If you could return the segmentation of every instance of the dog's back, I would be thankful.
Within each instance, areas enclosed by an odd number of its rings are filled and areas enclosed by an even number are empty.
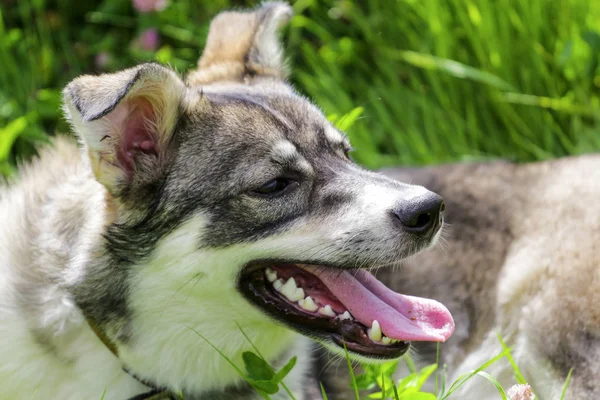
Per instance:
[[[449,378],[479,367],[502,351],[497,334],[502,336],[539,399],[558,399],[567,374],[573,368],[568,399],[600,399],[600,254],[597,250],[600,239],[600,205],[597,200],[600,195],[600,156],[593,155],[522,165],[501,162],[486,164],[461,164],[418,169],[389,169],[384,174],[397,179],[423,185],[441,194],[446,199],[448,228],[445,243],[406,262],[401,270],[381,270],[377,277],[396,290],[435,298],[448,306],[456,320],[456,330],[452,338],[441,346],[441,363],[448,363]],[[487,380],[473,378],[457,398],[479,400],[500,398],[496,390]],[[487,370],[506,387],[516,383],[508,359],[502,359]],[[425,363],[435,363],[435,345],[417,345],[417,357]],[[335,386],[345,386],[337,375]],[[345,399],[343,393],[333,398]],[[331,375],[336,368],[327,368]]]

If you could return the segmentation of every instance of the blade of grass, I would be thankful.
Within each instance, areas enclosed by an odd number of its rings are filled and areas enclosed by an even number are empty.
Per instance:
[[[415,364],[410,356],[406,355],[404,356],[404,360],[410,372],[413,373],[417,372],[417,369]]]
[[[572,367],[569,372],[565,381],[561,395],[560,400],[564,400],[566,395],[566,394],[569,384],[572,375],[573,369]]]
[[[445,363],[443,366],[443,371],[441,387],[441,394],[438,394],[438,397],[442,396],[445,392],[446,390],[447,372],[447,366]]]
[[[193,328],[189,326],[186,327],[192,331],[201,338],[229,363],[238,373],[246,382],[252,386],[252,383],[248,380],[246,376],[241,369],[234,364],[226,355],[215,346],[207,339]],[[266,394],[262,392],[257,390],[258,393],[266,400],[270,400],[270,397]]]
[[[352,385],[354,392],[356,400],[360,400],[357,383],[356,382],[356,378],[353,369],[352,365],[347,348],[345,342],[346,341],[342,341],[344,347],[345,355],[350,376]]]
[[[507,351],[505,350],[493,358],[483,364],[479,368],[470,371],[458,377],[456,381],[452,384],[448,391],[442,398],[442,400],[446,399],[453,393],[457,390],[467,381],[477,374],[490,366],[506,356]]]
[[[394,400],[400,400],[399,394],[395,385],[393,386],[392,386],[394,394]]]
[[[427,54],[411,51],[397,51],[390,54],[390,56],[398,58],[414,66],[429,70],[439,70],[457,78],[465,79],[469,79],[477,82],[486,84],[492,87],[502,90],[517,91],[511,84],[492,74],[450,59],[445,59]]]
[[[476,374],[483,377],[493,384],[495,386],[502,398],[502,400],[507,400],[507,395],[502,386],[498,381],[485,371],[480,371]]]
[[[503,349],[503,350],[508,351],[507,355],[506,356],[508,360],[512,367],[516,381],[520,384],[525,384],[528,382],[527,381],[520,370],[512,356],[511,351],[507,345],[505,343],[500,333],[498,333],[497,336]]]
[[[328,397],[325,391],[323,384],[320,381],[319,384],[320,382],[321,393],[323,397],[323,400],[328,400]]]
[[[434,392],[437,396],[438,392],[438,386],[439,376],[440,370],[438,369],[440,368],[436,369],[435,382],[435,390]],[[440,345],[439,342],[436,345],[436,365],[439,366]]]
[[[220,355],[243,377],[245,379],[246,377],[242,370],[238,367],[220,350],[215,346],[207,339],[193,328],[189,326],[187,326],[187,328],[194,332],[194,333],[202,339]]]

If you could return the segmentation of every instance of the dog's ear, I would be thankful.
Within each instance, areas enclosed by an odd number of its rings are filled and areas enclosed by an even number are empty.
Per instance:
[[[262,76],[285,79],[286,73],[283,57],[283,50],[278,37],[278,28],[288,22],[292,15],[292,9],[288,4],[281,2],[266,2],[259,8],[250,12],[224,12],[215,17],[211,23],[205,48],[201,58],[198,63],[198,69],[189,74],[188,79],[189,83],[193,85],[207,84],[224,81],[235,82],[245,82],[248,78]]]
[[[127,189],[150,182],[163,170],[171,137],[178,119],[185,88],[183,81],[171,70],[157,64],[144,64],[137,67],[116,73],[97,76],[81,76],[72,81],[63,91],[64,106],[65,112],[80,139],[86,147],[96,179],[106,187],[110,193],[118,197]]]

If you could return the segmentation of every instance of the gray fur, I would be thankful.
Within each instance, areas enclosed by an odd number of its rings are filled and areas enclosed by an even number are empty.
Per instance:
[[[596,200],[600,193],[596,184],[600,178],[600,156],[591,155],[531,164],[519,165],[503,162],[484,164],[463,164],[411,169],[390,169],[383,171],[389,177],[426,186],[444,196],[447,206],[447,239],[445,244],[402,263],[401,270],[381,270],[376,276],[393,289],[404,293],[434,298],[445,304],[453,314],[457,327],[452,338],[441,346],[441,362],[448,365],[449,379],[480,365],[464,364],[468,357],[489,347],[489,357],[482,357],[480,364],[502,351],[495,334],[502,334],[527,379],[529,378],[537,399],[556,399],[570,369],[574,370],[567,399],[600,399],[600,339],[600,320],[596,293],[600,291],[598,268],[600,257],[596,251],[600,230],[600,211]],[[339,400],[353,398],[343,371],[335,374],[337,367],[334,363],[321,378],[326,380],[332,397]],[[482,400],[498,398],[492,386],[482,380],[481,386],[469,387],[459,395],[462,400]],[[489,372],[507,388],[515,382],[507,361],[503,360]],[[415,343],[417,359],[423,365],[435,362],[435,345]]]

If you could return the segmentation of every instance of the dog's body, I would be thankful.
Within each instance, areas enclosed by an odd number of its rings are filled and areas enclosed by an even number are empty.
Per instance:
[[[383,172],[392,178],[423,185],[443,195],[448,205],[447,243],[404,262],[400,273],[382,270],[376,276],[393,289],[435,298],[447,305],[453,314],[457,328],[452,338],[440,347],[441,363],[447,363],[450,383],[461,374],[479,367],[502,351],[497,335],[502,334],[517,363],[539,399],[558,399],[569,370],[574,368],[567,399],[584,400],[600,398],[600,255],[600,207],[597,200],[600,195],[600,156],[591,155],[523,165],[501,162],[485,164],[446,165],[419,169],[391,169]],[[495,389],[486,379],[474,377],[456,397],[467,400],[490,400],[501,398]],[[502,359],[486,370],[506,388],[516,383],[512,368],[507,359]],[[426,364],[435,362],[435,346],[416,346],[416,359]],[[326,380],[338,388],[347,384],[343,364],[334,379]],[[333,399],[353,399],[351,392],[336,392]],[[335,375],[336,366],[328,366],[326,374]]]
[[[291,16],[290,7],[280,3],[268,3],[251,13],[224,13],[213,21],[199,69],[189,75],[186,84],[168,67],[146,64],[114,74],[78,77],[64,91],[65,111],[82,146],[60,138],[33,163],[23,168],[17,182],[2,189],[0,200],[0,357],[0,399],[125,399],[159,389],[186,395],[186,399],[247,399],[257,396],[226,359],[242,367],[242,353],[255,348],[276,370],[296,354],[299,362],[285,381],[298,400],[304,399],[303,376],[307,374],[311,353],[302,332],[340,354],[345,342],[354,358],[397,358],[409,348],[406,340],[445,340],[455,327],[447,310],[438,302],[392,293],[361,268],[393,264],[436,242],[443,222],[443,200],[420,186],[406,185],[365,170],[350,162],[348,139],[329,124],[320,111],[285,84],[281,50],[274,30]],[[349,288],[364,290],[359,299]]]

